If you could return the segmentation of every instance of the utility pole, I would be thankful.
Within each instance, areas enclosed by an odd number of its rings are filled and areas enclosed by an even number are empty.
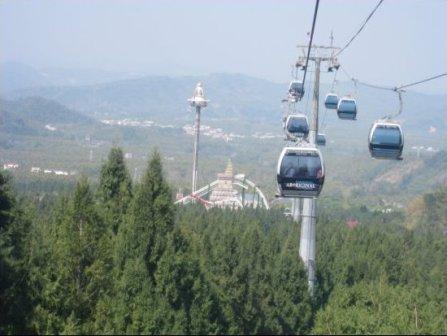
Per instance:
[[[316,280],[316,265],[315,261],[316,253],[316,218],[317,198],[304,198],[301,200],[302,206],[302,217],[299,254],[308,272],[308,284],[310,293],[313,294]],[[311,50],[315,51],[313,55],[309,57],[309,61],[314,61],[315,65],[315,74],[313,94],[312,112],[308,140],[311,147],[316,147],[316,140],[318,132],[319,97],[320,75],[321,61],[328,61],[331,65],[334,61],[333,54],[334,49],[340,49],[331,45],[330,47],[322,46],[312,46]],[[329,51],[332,53],[328,56],[322,55],[317,55],[318,52],[323,53]],[[307,46],[297,46],[303,48],[307,48]],[[297,220],[294,213],[294,219]],[[295,204],[296,200],[294,200],[294,208]]]
[[[195,91],[192,97],[188,100],[191,106],[196,108],[195,123],[194,132],[195,130],[195,136],[193,158],[192,181],[192,189],[191,193],[192,195],[196,192],[197,188],[198,168],[198,156],[199,148],[200,126],[200,120],[201,108],[206,107],[209,101],[204,98],[202,84],[199,82],[196,87]]]

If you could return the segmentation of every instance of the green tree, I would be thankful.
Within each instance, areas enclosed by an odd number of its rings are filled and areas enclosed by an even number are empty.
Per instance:
[[[273,279],[271,289],[273,301],[271,304],[273,311],[270,315],[274,317],[274,332],[281,334],[301,334],[309,332],[313,321],[313,311],[312,302],[307,283],[307,273],[302,262],[299,258],[299,248],[296,234],[290,235],[274,266],[272,275]]]
[[[27,220],[23,211],[18,204],[11,189],[11,180],[0,170],[0,333],[24,333],[29,332],[28,325],[29,315],[31,308],[31,304],[30,291],[28,285],[28,269],[26,268],[27,250],[26,244],[27,234],[29,230],[29,221]]]
[[[118,246],[118,254],[123,255],[125,253],[124,257],[143,257],[147,266],[147,270],[153,279],[157,263],[164,251],[166,244],[166,239],[169,232],[171,232],[174,226],[174,211],[170,187],[164,178],[160,154],[155,150],[150,160],[141,184],[137,188],[130,213],[127,227],[122,230],[121,235],[121,244],[126,244],[124,251],[122,246]]]
[[[435,300],[431,297],[429,299],[424,291],[406,286],[391,286],[382,280],[369,283],[362,281],[351,287],[340,285],[335,288],[326,307],[317,313],[315,325],[313,332],[319,334],[422,334],[443,333],[447,332],[447,310],[441,299]]]
[[[149,332],[156,333],[158,329],[154,316],[157,306],[154,298],[155,288],[155,274],[159,260],[165,251],[169,233],[174,229],[174,214],[170,188],[165,180],[163,173],[160,154],[157,152],[153,152],[141,184],[137,186],[131,208],[125,222],[119,228],[114,257],[115,268],[114,272],[117,280],[115,291],[115,308],[113,329],[117,332],[125,332],[138,333]]]
[[[91,318],[101,291],[101,263],[100,253],[106,229],[95,207],[94,198],[86,178],[82,178],[77,184],[73,197],[68,202],[62,202],[54,215],[54,220],[46,238],[51,240],[51,244],[46,245],[49,250],[48,259],[45,264],[38,285],[42,288],[36,312],[34,325],[39,333],[52,333],[91,332]]]
[[[101,168],[100,179],[98,193],[101,203],[104,207],[103,212],[105,215],[107,222],[110,222],[111,228],[114,234],[116,234],[121,221],[127,212],[132,196],[132,182],[129,173],[125,164],[122,149],[117,147],[115,147],[110,150],[107,162],[104,163]]]
[[[131,179],[125,164],[122,150],[118,147],[114,147],[109,151],[108,160],[101,166],[100,181],[97,194],[99,198],[100,212],[108,228],[104,235],[103,243],[100,247],[100,257],[96,263],[98,268],[96,273],[100,276],[101,283],[100,296],[94,315],[93,330],[100,332],[112,333],[114,329],[113,319],[114,313],[111,307],[117,286],[115,282],[118,270],[114,268],[114,255],[116,248],[117,235],[120,227],[126,225],[127,217],[132,200],[132,186]]]
[[[224,332],[224,321],[217,297],[210,283],[205,277],[196,258],[192,253],[189,241],[179,229],[175,229],[168,237],[166,249],[158,264],[155,276],[156,289],[156,298],[160,308],[156,312],[155,320],[159,321],[159,328],[158,332],[171,334],[175,333],[190,334],[212,334]]]

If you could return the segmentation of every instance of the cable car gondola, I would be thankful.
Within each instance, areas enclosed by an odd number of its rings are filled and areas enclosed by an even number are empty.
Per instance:
[[[277,178],[279,197],[317,197],[321,192],[324,182],[324,168],[323,159],[320,151],[315,147],[284,147],[278,160],[277,173]]]
[[[316,141],[317,145],[321,146],[325,146],[326,144],[326,139],[325,134],[317,134]]]
[[[304,87],[303,82],[296,80],[292,80],[289,86],[289,97],[291,101],[296,102],[302,98],[304,94]]]
[[[339,100],[337,107],[337,112],[338,116],[340,119],[349,120],[356,120],[357,111],[356,100],[352,98],[348,97],[343,97],[343,98]]]
[[[307,137],[307,136],[309,132],[309,126],[307,116],[303,114],[296,114],[292,115],[289,115],[286,120],[285,127],[285,131],[288,139],[294,139],[303,138]]]
[[[386,159],[402,160],[402,154],[404,143],[403,131],[399,124],[384,120],[380,121],[376,121],[371,128],[369,136],[369,150],[373,158]]]
[[[325,101],[325,107],[328,109],[337,109],[339,99],[337,94],[332,93],[328,93],[326,96]]]

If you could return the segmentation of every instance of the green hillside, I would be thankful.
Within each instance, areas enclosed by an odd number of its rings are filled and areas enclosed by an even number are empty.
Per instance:
[[[19,163],[21,168],[13,173],[22,181],[20,190],[28,190],[26,182],[35,180],[37,176],[31,178],[29,172],[32,166],[67,169],[85,173],[96,180],[99,175],[98,166],[107,155],[108,150],[112,144],[120,144],[132,157],[127,160],[136,179],[140,178],[145,163],[147,150],[157,148],[163,151],[169,182],[186,192],[190,189],[191,161],[193,146],[193,137],[187,134],[180,128],[113,126],[91,122],[78,124],[55,124],[57,131],[44,130],[45,123],[18,124],[21,128],[26,127],[21,134],[13,129],[1,133],[3,141],[0,150],[0,159]],[[322,149],[325,160],[327,175],[322,197],[340,197],[347,200],[355,197],[372,206],[383,206],[387,204],[404,205],[418,193],[430,191],[437,187],[446,183],[446,151],[436,152],[421,151],[420,158],[408,143],[404,153],[404,161],[394,162],[371,159],[366,144],[366,139],[354,142],[345,136],[339,140],[330,138],[326,147]],[[228,159],[232,158],[236,173],[244,173],[259,185],[271,200],[276,192],[275,171],[279,153],[285,142],[280,138],[266,139],[253,138],[249,135],[244,138],[237,138],[229,142],[202,135],[199,178],[199,185],[204,185],[214,180],[219,172],[223,171]],[[9,122],[8,127],[15,126]]]
[[[281,119],[284,109],[280,102],[287,90],[287,85],[237,74],[214,74],[201,77],[168,77],[152,76],[87,86],[51,86],[15,91],[12,97],[40,96],[55,100],[86,115],[99,119],[120,119],[127,118],[141,120],[146,119],[176,126],[181,126],[192,123],[192,116],[186,100],[191,95],[196,83],[201,80],[205,86],[205,93],[211,102],[204,111],[203,124],[244,135],[260,132],[270,132],[281,135]],[[328,135],[328,140],[348,150],[364,145],[370,127],[374,120],[389,114],[397,113],[398,107],[398,99],[394,93],[362,86],[355,87],[351,82],[339,81],[335,91],[341,95],[352,94],[357,98],[359,109],[357,122],[339,121],[334,110],[325,110],[323,104],[325,95],[329,90],[329,85],[323,84],[320,89],[320,130]],[[447,142],[447,95],[428,95],[409,91],[404,94],[404,106],[402,115],[396,118],[402,123],[406,137],[406,143],[410,146],[439,146]],[[304,98],[297,106],[297,110],[308,112],[312,106],[311,101],[312,87],[308,87]],[[323,75],[323,80],[331,81],[332,77]]]
[[[0,109],[1,113],[6,113],[14,117],[25,119],[32,123],[44,124],[48,123],[53,124],[86,124],[96,122],[91,118],[86,116],[68,108],[60,103],[56,101],[40,97],[27,97],[12,101],[8,100],[0,100]]]
[[[308,334],[442,334],[447,332],[446,237],[437,222],[444,213],[445,191],[425,195],[421,211],[424,216],[406,219],[404,212],[383,213],[354,205],[344,209],[335,198],[337,213],[323,207],[318,212],[317,286],[313,298],[309,295],[305,268],[299,258],[298,236],[301,228],[277,210],[245,209],[238,211],[219,209],[207,210],[201,206],[174,207],[171,191],[165,179],[159,153],[152,153],[140,183],[132,183],[120,149],[114,147],[102,166],[99,184],[93,186],[83,177],[64,196],[15,198],[9,177],[0,171],[0,299],[0,329],[1,333],[78,334]],[[350,229],[344,221],[357,213],[358,226]]]

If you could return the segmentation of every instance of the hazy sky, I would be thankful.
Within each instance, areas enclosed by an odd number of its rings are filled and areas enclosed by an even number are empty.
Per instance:
[[[219,72],[237,72],[278,81],[288,81],[290,74],[290,66],[298,53],[296,43],[307,43],[307,33],[310,29],[314,1],[262,0],[182,1],[82,0],[27,1],[17,0],[0,0],[0,61],[18,61],[37,67],[91,68],[118,71],[174,75]],[[447,0],[385,0],[363,32],[341,56],[340,61],[353,76],[373,83],[394,85],[413,81],[447,70]],[[317,21],[315,43],[329,43],[329,35],[332,28],[338,45],[344,45],[375,5],[378,0],[321,0]],[[420,86],[419,91],[447,93],[447,79]],[[328,81],[330,77],[323,75],[322,81]]]

